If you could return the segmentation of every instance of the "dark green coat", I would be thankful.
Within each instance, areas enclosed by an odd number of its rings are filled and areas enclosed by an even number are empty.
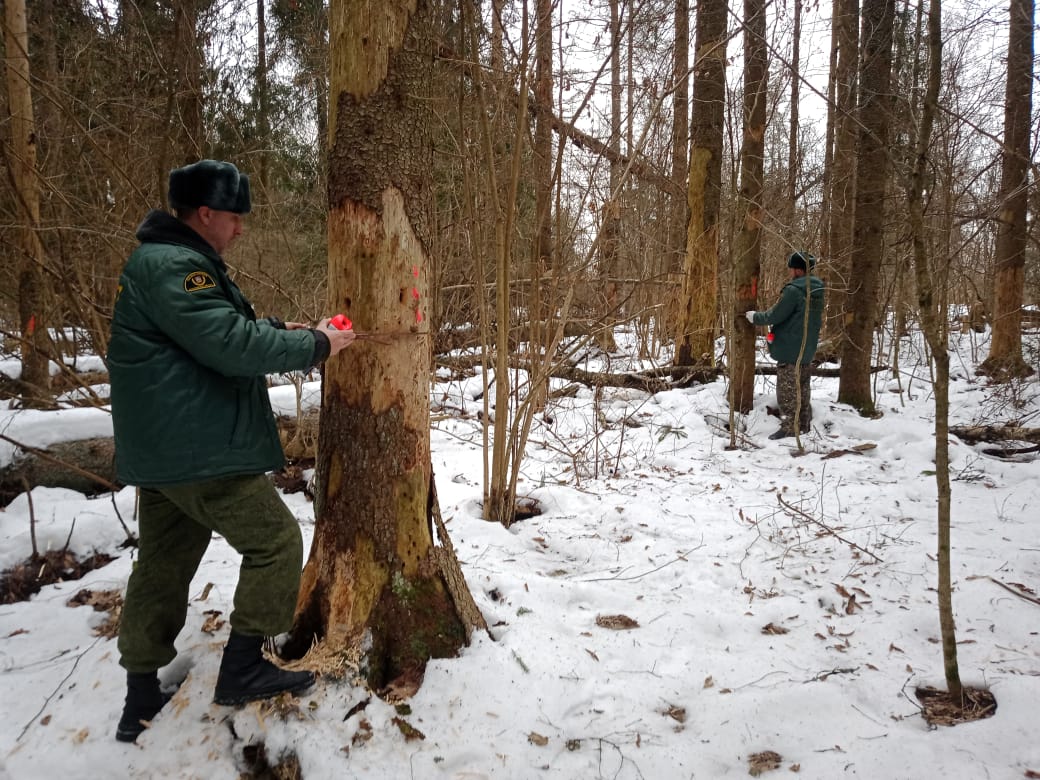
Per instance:
[[[794,364],[798,362],[804,330],[804,315],[806,303],[806,284],[809,280],[809,312],[807,337],[801,361],[804,365],[810,363],[817,349],[824,309],[824,283],[815,276],[795,277],[783,287],[779,301],[769,310],[755,313],[754,325],[770,325],[775,340],[768,347],[772,358],[781,364]]]
[[[117,478],[125,484],[155,487],[232,475],[257,474],[282,467],[284,463],[264,374],[310,368],[316,355],[315,334],[305,329],[289,331],[268,320],[258,320],[249,302],[228,276],[224,261],[195,231],[168,213],[152,211],[138,229],[139,246],[130,257],[120,277],[107,357],[110,375]]]

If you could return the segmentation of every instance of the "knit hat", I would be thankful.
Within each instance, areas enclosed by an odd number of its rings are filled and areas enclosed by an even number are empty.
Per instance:
[[[169,177],[169,203],[174,210],[204,206],[217,210],[243,214],[249,212],[251,207],[248,175],[243,174],[231,163],[206,159],[171,171]]]
[[[788,256],[787,267],[804,271],[815,268],[816,258],[810,253],[802,251],[795,251]]]

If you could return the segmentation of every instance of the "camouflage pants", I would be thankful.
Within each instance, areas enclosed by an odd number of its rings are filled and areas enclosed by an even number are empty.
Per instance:
[[[140,491],[139,556],[128,583],[118,639],[121,665],[130,672],[150,672],[171,662],[177,653],[173,642],[185,624],[191,583],[214,532],[222,536],[242,557],[230,625],[242,634],[274,636],[290,629],[298,593],[302,562],[302,539],[298,523],[266,475],[230,477]]]
[[[794,364],[777,364],[777,397],[781,420],[781,431],[794,436],[796,409],[799,417],[801,433],[809,432],[812,416],[810,387],[811,386],[811,364],[802,364],[799,372]],[[797,408],[799,403],[799,395],[797,383],[800,372],[800,408]]]

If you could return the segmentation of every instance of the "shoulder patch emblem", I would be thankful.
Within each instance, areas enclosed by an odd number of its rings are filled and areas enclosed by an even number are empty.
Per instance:
[[[216,284],[211,276],[207,273],[203,271],[193,271],[186,276],[184,280],[184,288],[185,292],[191,293],[206,289],[215,287]]]

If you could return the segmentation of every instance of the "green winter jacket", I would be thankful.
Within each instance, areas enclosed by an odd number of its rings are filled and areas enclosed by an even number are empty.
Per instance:
[[[124,484],[154,487],[234,475],[257,474],[283,467],[284,459],[264,377],[268,373],[305,369],[324,356],[313,330],[286,330],[276,320],[258,320],[249,302],[228,276],[223,259],[194,230],[166,212],[151,211],[136,233],[141,245],[131,254],[119,280],[107,357],[110,379],[117,479]]]
[[[770,356],[780,364],[794,364],[798,361],[804,329],[804,316],[806,301],[806,284],[808,279],[810,285],[809,299],[810,303],[806,343],[800,362],[806,364],[810,363],[817,349],[824,309],[824,282],[815,276],[795,277],[783,287],[779,301],[770,310],[754,313],[754,325],[770,325],[775,338],[769,345]]]

